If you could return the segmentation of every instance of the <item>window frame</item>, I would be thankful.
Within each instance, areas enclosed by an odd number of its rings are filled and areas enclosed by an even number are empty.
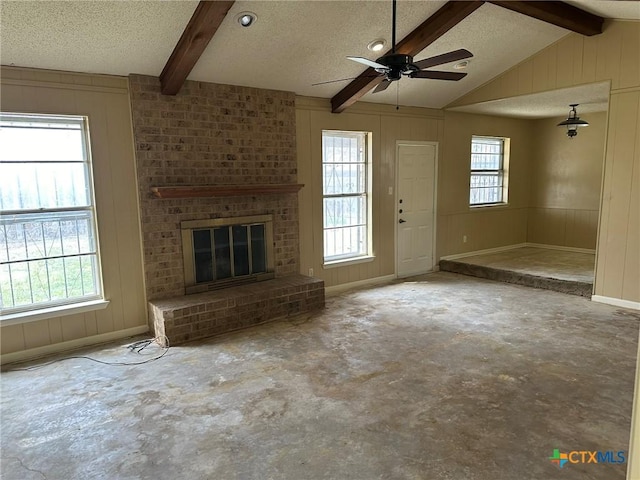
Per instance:
[[[471,150],[469,158],[470,163],[469,172],[469,209],[499,207],[508,205],[508,198],[509,184],[508,180],[509,164],[510,138],[506,137],[483,135],[472,135],[470,144]],[[476,139],[484,139],[501,142],[500,163],[500,168],[496,169],[473,169],[473,146]],[[473,190],[481,187],[473,187],[473,176],[494,176],[498,175],[501,181],[501,185],[492,186],[483,188],[491,188],[500,187],[501,191],[501,196],[500,200],[493,202],[472,203],[471,195]]]
[[[26,257],[18,260],[11,260],[7,249],[7,261],[0,261],[2,265],[22,263],[28,264],[36,260],[44,260],[46,264],[49,260],[64,259],[74,257],[90,257],[94,292],[77,296],[69,296],[68,277],[64,276],[65,298],[51,299],[51,281],[48,276],[49,268],[47,263],[47,286],[49,300],[34,301],[32,287],[30,287],[31,303],[16,305],[13,293],[16,287],[11,279],[8,284],[12,292],[12,307],[0,307],[0,322],[4,325],[44,319],[106,308],[109,302],[105,300],[96,207],[94,180],[88,117],[81,115],[70,115],[6,112],[0,112],[0,120],[28,123],[30,127],[41,123],[51,127],[56,124],[78,124],[81,134],[82,160],[27,160],[0,160],[0,164],[82,164],[85,185],[87,205],[44,207],[40,205],[34,208],[24,208],[0,210],[0,217],[10,217],[5,223],[20,223],[20,219],[28,219],[30,215],[44,228],[43,222],[58,222],[58,231],[62,253],[52,255],[46,254],[33,259],[26,249]],[[78,232],[78,226],[76,222],[76,235],[78,243],[78,253],[64,253],[64,246],[62,240],[61,222],[70,221],[64,217],[75,214],[84,216],[88,230],[89,252],[80,251]],[[46,248],[46,236],[43,229],[42,240]],[[51,214],[51,218],[35,219],[38,215],[42,217]],[[28,266],[29,277],[32,275]],[[81,273],[83,267],[80,261]],[[2,228],[6,227],[3,221]]]
[[[329,268],[370,261],[374,258],[372,240],[372,133],[367,131],[355,131],[323,129],[321,133],[321,170],[322,192],[322,226],[323,268]],[[325,193],[325,183],[324,168],[326,164],[335,164],[337,163],[363,165],[364,176],[362,192],[354,193]],[[364,215],[364,223],[353,224],[339,227],[327,227],[325,223],[325,201],[329,198],[362,198],[366,211]],[[346,253],[328,256],[326,254],[327,248],[326,231],[349,227],[362,226],[365,230],[364,237],[365,247],[356,253]],[[361,137],[363,151],[362,154],[363,160],[359,162],[325,162],[325,146],[324,142],[325,136],[341,137],[346,138]]]

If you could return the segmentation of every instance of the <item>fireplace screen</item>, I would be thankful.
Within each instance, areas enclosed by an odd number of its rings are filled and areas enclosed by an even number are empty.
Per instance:
[[[268,215],[181,222],[183,245],[186,293],[194,293],[245,282],[273,278],[273,252],[272,217]]]

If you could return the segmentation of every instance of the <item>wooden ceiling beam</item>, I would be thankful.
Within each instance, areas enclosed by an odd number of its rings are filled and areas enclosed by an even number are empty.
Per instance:
[[[435,13],[397,44],[395,52],[415,56],[443,35],[478,8],[485,2],[482,1],[449,1]],[[377,74],[374,69],[369,68],[347,85],[331,99],[332,113],[340,113],[359,99],[382,81],[383,77]]]
[[[223,0],[209,1],[201,0],[195,10],[189,22],[160,75],[161,87],[161,92],[166,95],[174,95],[178,93],[185,81],[234,3],[234,0]]]
[[[544,1],[488,0],[488,2],[519,13],[572,31],[587,36],[597,35],[602,33],[604,18],[585,11],[572,5],[559,1]]]

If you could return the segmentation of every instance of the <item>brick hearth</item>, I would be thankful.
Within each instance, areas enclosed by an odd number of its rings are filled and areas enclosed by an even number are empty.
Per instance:
[[[224,333],[273,320],[318,309],[324,307],[324,281],[300,275],[291,275],[272,280],[228,288],[216,291],[152,301],[149,304],[154,330],[158,337],[167,337],[171,345]]]

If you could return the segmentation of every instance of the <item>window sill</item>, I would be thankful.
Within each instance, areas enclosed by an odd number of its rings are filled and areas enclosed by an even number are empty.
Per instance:
[[[484,209],[497,209],[510,207],[508,203],[497,203],[495,204],[487,204],[469,205],[469,209],[471,210]]]
[[[333,268],[346,266],[370,262],[374,260],[376,256],[368,255],[367,256],[363,256],[342,260],[338,260],[324,263],[323,266],[324,269],[329,269]]]
[[[84,302],[45,308],[22,312],[8,314],[4,315],[0,314],[0,325],[4,326],[25,323],[42,320],[103,309],[107,307],[110,303],[108,300],[101,299]]]

